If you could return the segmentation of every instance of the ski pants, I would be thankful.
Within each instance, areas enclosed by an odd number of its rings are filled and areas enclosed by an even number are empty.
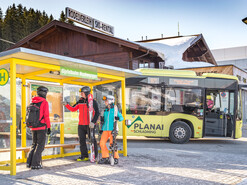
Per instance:
[[[36,131],[32,131],[32,145],[29,154],[28,153],[27,164],[28,164],[32,166],[36,166],[41,165],[42,158],[41,160],[43,149],[44,151],[46,136],[46,130],[34,130]]]
[[[90,130],[88,125],[78,125],[78,131],[80,146],[81,157],[83,158],[84,157],[88,158],[88,151],[86,143],[86,134],[88,134],[88,138],[90,138]],[[95,158],[97,158],[98,152],[97,140],[95,138],[95,127],[93,130],[94,144]]]
[[[109,152],[107,147],[106,144],[109,138],[110,138],[110,146],[113,142],[113,140],[112,131],[103,131],[100,142],[100,145],[102,153],[102,158],[108,158],[109,156]],[[114,158],[118,158],[117,159],[119,158],[118,151],[115,151],[114,154]]]

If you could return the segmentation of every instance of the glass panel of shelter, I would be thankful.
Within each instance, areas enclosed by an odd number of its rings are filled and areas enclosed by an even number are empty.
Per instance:
[[[10,125],[12,121],[11,122],[10,113],[10,80],[7,76],[6,73],[6,70],[9,74],[9,70],[10,66],[9,64],[4,64],[6,65],[0,65],[0,111],[0,149],[3,149],[10,148]],[[0,161],[5,161],[10,160],[10,153],[8,152],[2,152],[4,153],[0,153]]]

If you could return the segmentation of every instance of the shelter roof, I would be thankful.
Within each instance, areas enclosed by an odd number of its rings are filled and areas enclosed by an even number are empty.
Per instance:
[[[79,82],[94,83],[104,81],[111,79],[115,80],[119,77],[122,78],[126,78],[141,75],[141,73],[136,71],[121,68],[102,64],[87,61],[64,56],[30,49],[19,47],[21,48],[16,48],[11,50],[5,51],[0,53],[0,66],[2,61],[10,59],[18,59],[26,62],[27,66],[17,65],[17,74],[23,75],[32,73],[36,73],[38,77],[51,78],[61,80],[68,78],[68,77],[60,75],[52,75],[47,67],[48,71],[40,74],[38,72],[43,70],[41,66],[32,66],[27,63],[29,62],[34,62],[46,65],[56,66],[57,68],[51,68],[51,71],[62,66],[89,71],[93,71],[103,75],[97,77],[100,79],[96,80],[83,79],[77,78],[79,79],[74,79],[74,82]],[[116,78],[110,78],[114,76]]]

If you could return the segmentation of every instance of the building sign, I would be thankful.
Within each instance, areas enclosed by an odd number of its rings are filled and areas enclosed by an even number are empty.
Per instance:
[[[191,86],[198,86],[198,80],[186,79],[180,79],[170,78],[169,81],[169,85],[176,85]]]
[[[7,84],[9,79],[9,74],[7,70],[3,68],[1,69],[0,70],[0,86],[3,86]]]
[[[74,21],[80,24],[82,24],[96,30],[112,35],[114,35],[114,27],[100,21],[89,16],[72,9],[68,7],[67,6],[65,11],[66,13],[66,18],[72,21]]]
[[[93,28],[99,31],[110,34],[110,35],[114,35],[114,27],[102,22],[98,20],[94,19],[94,24]]]
[[[96,80],[98,79],[97,74],[97,72],[86,71],[77,69],[75,69],[64,67],[61,66],[60,69],[60,75],[67,76],[82,78]]]

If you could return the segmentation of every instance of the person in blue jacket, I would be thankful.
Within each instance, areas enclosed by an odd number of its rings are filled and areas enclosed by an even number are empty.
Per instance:
[[[109,156],[109,152],[107,147],[106,144],[109,138],[110,140],[110,145],[112,145],[113,141],[113,133],[112,133],[114,129],[114,103],[115,98],[113,96],[109,95],[104,99],[106,100],[102,99],[105,101],[106,109],[105,107],[103,118],[101,118],[101,119],[103,123],[102,128],[103,132],[101,137],[100,144],[101,149],[102,153],[102,159],[97,163],[102,164],[110,164]],[[119,154],[118,156],[118,151],[115,151],[114,154],[114,164],[118,164]],[[118,111],[117,115],[115,118],[115,120],[122,121],[123,121],[123,117],[121,113]],[[117,129],[116,130],[117,132]]]

